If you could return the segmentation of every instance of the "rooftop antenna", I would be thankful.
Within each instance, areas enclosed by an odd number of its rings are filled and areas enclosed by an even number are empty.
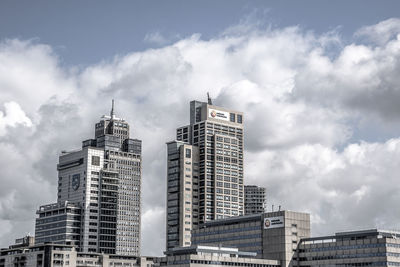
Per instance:
[[[115,116],[114,111],[114,99],[112,99],[112,108],[110,114],[110,115],[113,120]]]
[[[207,92],[208,104],[211,105],[212,105],[212,101],[210,97],[209,92]]]

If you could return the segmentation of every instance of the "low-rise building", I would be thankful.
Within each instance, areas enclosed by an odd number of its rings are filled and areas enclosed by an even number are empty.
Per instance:
[[[17,267],[21,266],[44,267],[62,266],[73,267],[93,266],[94,267],[123,266],[126,267],[148,267],[152,266],[152,259],[148,259],[134,256],[127,256],[111,254],[77,252],[74,246],[58,244],[43,244],[26,247],[16,247],[10,246],[10,248],[0,250],[0,267]]]
[[[197,245],[197,246],[173,248],[165,252],[167,257],[159,258],[155,264],[156,266],[186,267],[196,266],[196,267],[221,265],[228,266],[266,267],[276,267],[280,266],[280,261],[274,260],[260,259],[256,258],[256,253],[240,251],[236,248],[205,246],[201,246]]]
[[[296,255],[293,259],[293,266],[311,267],[316,266],[341,266],[345,267],[362,266],[400,266],[400,232],[371,229],[373,230],[354,231],[337,233],[331,236],[327,236],[310,238],[304,238],[300,241]]]
[[[38,245],[27,247],[23,247],[4,249],[0,249],[0,267],[31,266],[45,267],[58,266],[75,266],[76,259],[77,253],[73,246],[56,244],[46,244],[44,245]]]
[[[293,255],[301,238],[306,238],[310,237],[310,215],[306,213],[287,211],[272,212],[242,216],[234,217],[220,220],[212,221],[200,225],[199,229],[192,231],[192,244],[196,245],[212,245],[216,246],[221,245],[229,247],[235,247],[243,251],[257,253],[257,258],[276,260],[280,261],[283,267],[289,266]]]

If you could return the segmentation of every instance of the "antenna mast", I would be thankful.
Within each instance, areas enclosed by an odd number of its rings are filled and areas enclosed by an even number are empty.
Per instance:
[[[212,105],[212,101],[210,96],[209,93],[210,92],[207,92],[208,104],[211,105]]]
[[[114,111],[114,99],[112,99],[112,108],[110,114],[110,115],[113,120],[115,116]]]

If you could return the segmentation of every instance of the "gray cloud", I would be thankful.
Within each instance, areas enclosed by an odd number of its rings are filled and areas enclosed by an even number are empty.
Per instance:
[[[345,46],[337,58],[331,60],[324,55],[323,51],[313,51],[302,69],[295,77],[295,88],[290,96],[296,99],[303,99],[311,104],[322,105],[328,105],[334,108],[344,109],[357,113],[365,113],[371,116],[378,117],[385,121],[398,121],[400,94],[399,85],[400,79],[397,74],[400,70],[400,54],[399,50],[400,40],[397,36],[400,31],[400,19],[389,19],[378,24],[361,29],[360,32],[367,32],[381,38],[381,44],[377,46],[353,43]]]
[[[246,182],[268,186],[270,202],[294,210],[310,211],[312,215],[314,233],[328,233],[348,227],[380,226],[392,228],[399,218],[397,205],[400,195],[396,184],[397,162],[400,146],[397,138],[380,142],[349,142],[355,129],[375,128],[377,137],[382,131],[368,120],[373,115],[377,121],[395,120],[398,77],[398,40],[393,37],[373,48],[364,43],[344,44],[336,34],[330,33],[318,36],[295,27],[274,30],[270,26],[267,30],[257,29],[232,33],[233,29],[209,41],[202,40],[198,34],[161,48],[128,54],[90,66],[79,71],[63,68],[51,47],[27,41],[7,40],[0,44],[0,104],[0,163],[3,173],[0,177],[0,245],[6,246],[15,238],[27,232],[33,232],[35,210],[39,205],[56,201],[56,169],[57,157],[61,150],[79,148],[82,140],[93,136],[95,123],[101,115],[109,112],[110,100],[115,98],[117,115],[126,118],[132,127],[133,137],[143,139],[143,253],[147,255],[161,255],[164,246],[166,142],[175,138],[175,128],[189,123],[189,100],[205,100],[206,92],[210,91],[215,103],[245,112],[245,170]],[[340,43],[338,57],[331,58],[331,43]],[[4,104],[12,102],[16,112],[12,113]],[[387,128],[394,129],[396,125],[385,124]],[[369,127],[360,128],[359,122]]]

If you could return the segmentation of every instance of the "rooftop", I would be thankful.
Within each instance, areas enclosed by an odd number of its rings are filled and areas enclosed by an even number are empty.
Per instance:
[[[336,242],[337,240],[350,239],[354,240],[359,239],[364,239],[368,237],[373,237],[375,236],[379,238],[380,237],[392,238],[395,239],[400,238],[400,232],[398,231],[385,230],[373,229],[367,229],[363,230],[359,230],[340,232],[335,233],[335,235],[323,236],[317,237],[305,238],[301,239],[300,243],[308,243],[310,242],[315,243],[332,242]]]
[[[194,245],[196,246],[186,247],[180,247],[172,248],[164,253],[168,256],[181,255],[194,254],[203,253],[227,255],[231,256],[234,255],[238,257],[256,257],[257,253],[253,252],[247,252],[239,251],[238,248],[224,247],[207,246],[199,245]]]

